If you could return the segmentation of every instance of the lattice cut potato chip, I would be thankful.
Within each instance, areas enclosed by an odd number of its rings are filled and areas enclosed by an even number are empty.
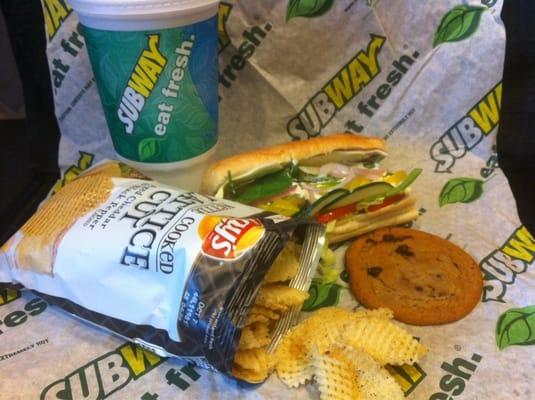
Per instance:
[[[287,335],[279,346],[278,346],[274,356],[276,364],[276,370],[279,377],[282,381],[290,387],[296,387],[313,377],[313,371],[310,357],[304,344],[298,341],[296,336],[294,336],[289,340]]]
[[[257,322],[260,322],[265,324],[269,324],[271,320],[267,317],[264,315],[260,314],[256,314],[250,313],[247,317],[246,322],[245,320],[244,326],[248,326],[253,324]]]
[[[383,366],[387,363],[392,364],[414,363],[428,350],[402,328],[392,323],[392,312],[387,309],[349,311],[338,307],[330,307],[321,309],[313,313],[306,319],[288,331],[275,352],[275,369],[280,379],[288,386],[295,387],[313,378],[318,382],[323,399],[380,399],[391,400],[402,399],[404,395],[397,383]]]
[[[351,360],[356,368],[357,377],[356,381],[360,391],[362,399],[368,400],[377,400],[381,399],[390,400],[404,400],[404,394],[401,388],[396,381],[388,371],[375,361],[369,354],[362,350],[356,350],[350,347],[346,347],[344,351],[347,358]]]
[[[339,329],[343,326],[343,322],[347,321],[352,315],[351,311],[335,307],[327,307],[319,310],[315,312],[308,318],[291,329],[283,339],[281,343],[277,348],[275,355],[277,362],[276,371],[281,380],[291,387],[295,387],[309,379],[311,379],[313,374],[311,354],[313,347],[321,351],[325,350],[337,339],[340,334]]]
[[[362,399],[356,377],[356,369],[354,364],[347,354],[345,346],[332,346],[330,350],[320,352],[314,349],[312,353],[312,362],[314,369],[315,380],[318,384],[322,400],[357,400]]]
[[[264,277],[264,283],[271,283],[291,280],[297,273],[299,268],[299,263],[297,253],[297,247],[294,242],[289,242],[277,257]]]
[[[348,322],[343,330],[340,338],[340,342],[348,344],[355,348],[361,348],[368,352],[380,365],[390,364],[395,365],[412,364],[428,351],[426,348],[418,342],[415,338],[402,328],[383,318],[367,317],[369,318],[355,318]]]
[[[261,287],[257,296],[255,303],[273,310],[285,312],[292,306],[302,305],[309,295],[307,292],[302,291],[280,284],[269,284]]]
[[[236,364],[235,363],[232,370],[232,374],[237,378],[251,383],[260,383],[267,379],[270,371],[269,370],[257,371],[244,368]]]
[[[283,360],[279,360],[276,369],[278,377],[289,387],[295,388],[303,384],[308,380],[312,379],[314,372],[313,366],[309,359],[305,359],[293,360],[290,358]]]
[[[346,345],[333,344],[330,349],[322,353],[315,352],[313,358],[315,379],[318,383],[321,394],[321,399],[328,399],[397,400],[404,399],[404,393],[393,377],[366,352]]]
[[[268,345],[270,341],[270,332],[269,327],[266,323],[256,322],[252,324],[243,328],[241,336],[238,347],[240,349],[248,349],[257,348]]]
[[[279,319],[280,318],[280,314],[266,307],[261,306],[257,304],[253,305],[250,311],[250,314],[255,314],[262,315],[273,321],[275,321]]]
[[[245,369],[261,372],[262,371],[270,371],[273,367],[273,356],[266,352],[264,348],[253,348],[251,349],[239,349],[236,353],[234,360],[235,364]]]
[[[266,379],[274,367],[274,359],[272,355],[267,353],[266,350],[272,339],[272,334],[270,330],[281,317],[282,313],[289,311],[292,307],[301,306],[308,297],[308,293],[289,287],[286,283],[294,277],[299,269],[299,264],[297,258],[298,246],[291,241],[283,250],[268,272],[255,301],[246,318],[234,360],[233,375],[238,378],[253,383],[258,383]],[[297,308],[292,308],[293,313]]]
[[[351,311],[336,307],[325,307],[313,313],[306,319],[288,331],[277,349],[276,353],[278,357],[283,357],[283,353],[289,353],[294,358],[300,358],[310,355],[313,345],[321,351],[329,347],[332,342],[336,341],[340,334],[340,330],[348,323],[353,315]]]

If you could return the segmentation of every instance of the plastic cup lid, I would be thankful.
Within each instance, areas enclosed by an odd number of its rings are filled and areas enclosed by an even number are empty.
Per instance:
[[[138,19],[145,16],[153,18],[164,17],[168,17],[174,14],[189,14],[218,4],[220,0],[167,0],[163,1],[153,0],[70,0],[69,3],[77,13],[87,16],[106,18],[134,18]]]

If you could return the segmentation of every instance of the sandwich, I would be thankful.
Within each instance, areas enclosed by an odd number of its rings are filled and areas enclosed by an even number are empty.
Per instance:
[[[379,164],[387,155],[384,139],[348,134],[333,135],[286,143],[250,151],[215,162],[204,172],[200,192],[243,203],[290,217],[310,216],[327,225],[329,243],[342,241],[381,227],[406,223],[418,217],[415,198],[410,191],[410,186],[420,173],[422,169],[414,169],[408,173],[404,171],[389,172]]]

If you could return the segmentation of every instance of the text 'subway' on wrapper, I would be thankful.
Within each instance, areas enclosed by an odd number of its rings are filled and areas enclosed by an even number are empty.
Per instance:
[[[300,248],[299,268],[287,286],[306,292],[316,269],[324,242],[324,228],[312,220],[291,219],[251,207],[163,185],[149,180],[128,166],[117,162],[104,162],[91,169],[67,185],[43,203],[39,210],[2,247],[0,253],[0,286],[23,286],[70,313],[134,342],[162,356],[180,357],[204,367],[232,375],[234,358],[246,320],[270,266],[285,247]],[[281,315],[272,330],[270,350],[295,320],[301,307],[292,306]]]

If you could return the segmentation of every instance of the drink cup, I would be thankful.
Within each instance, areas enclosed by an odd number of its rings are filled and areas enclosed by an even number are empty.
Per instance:
[[[78,14],[83,30],[91,63],[114,148],[118,158],[154,178],[166,183],[195,190],[204,167],[213,155],[218,137],[218,97],[217,22],[218,0],[71,0],[70,4]]]

